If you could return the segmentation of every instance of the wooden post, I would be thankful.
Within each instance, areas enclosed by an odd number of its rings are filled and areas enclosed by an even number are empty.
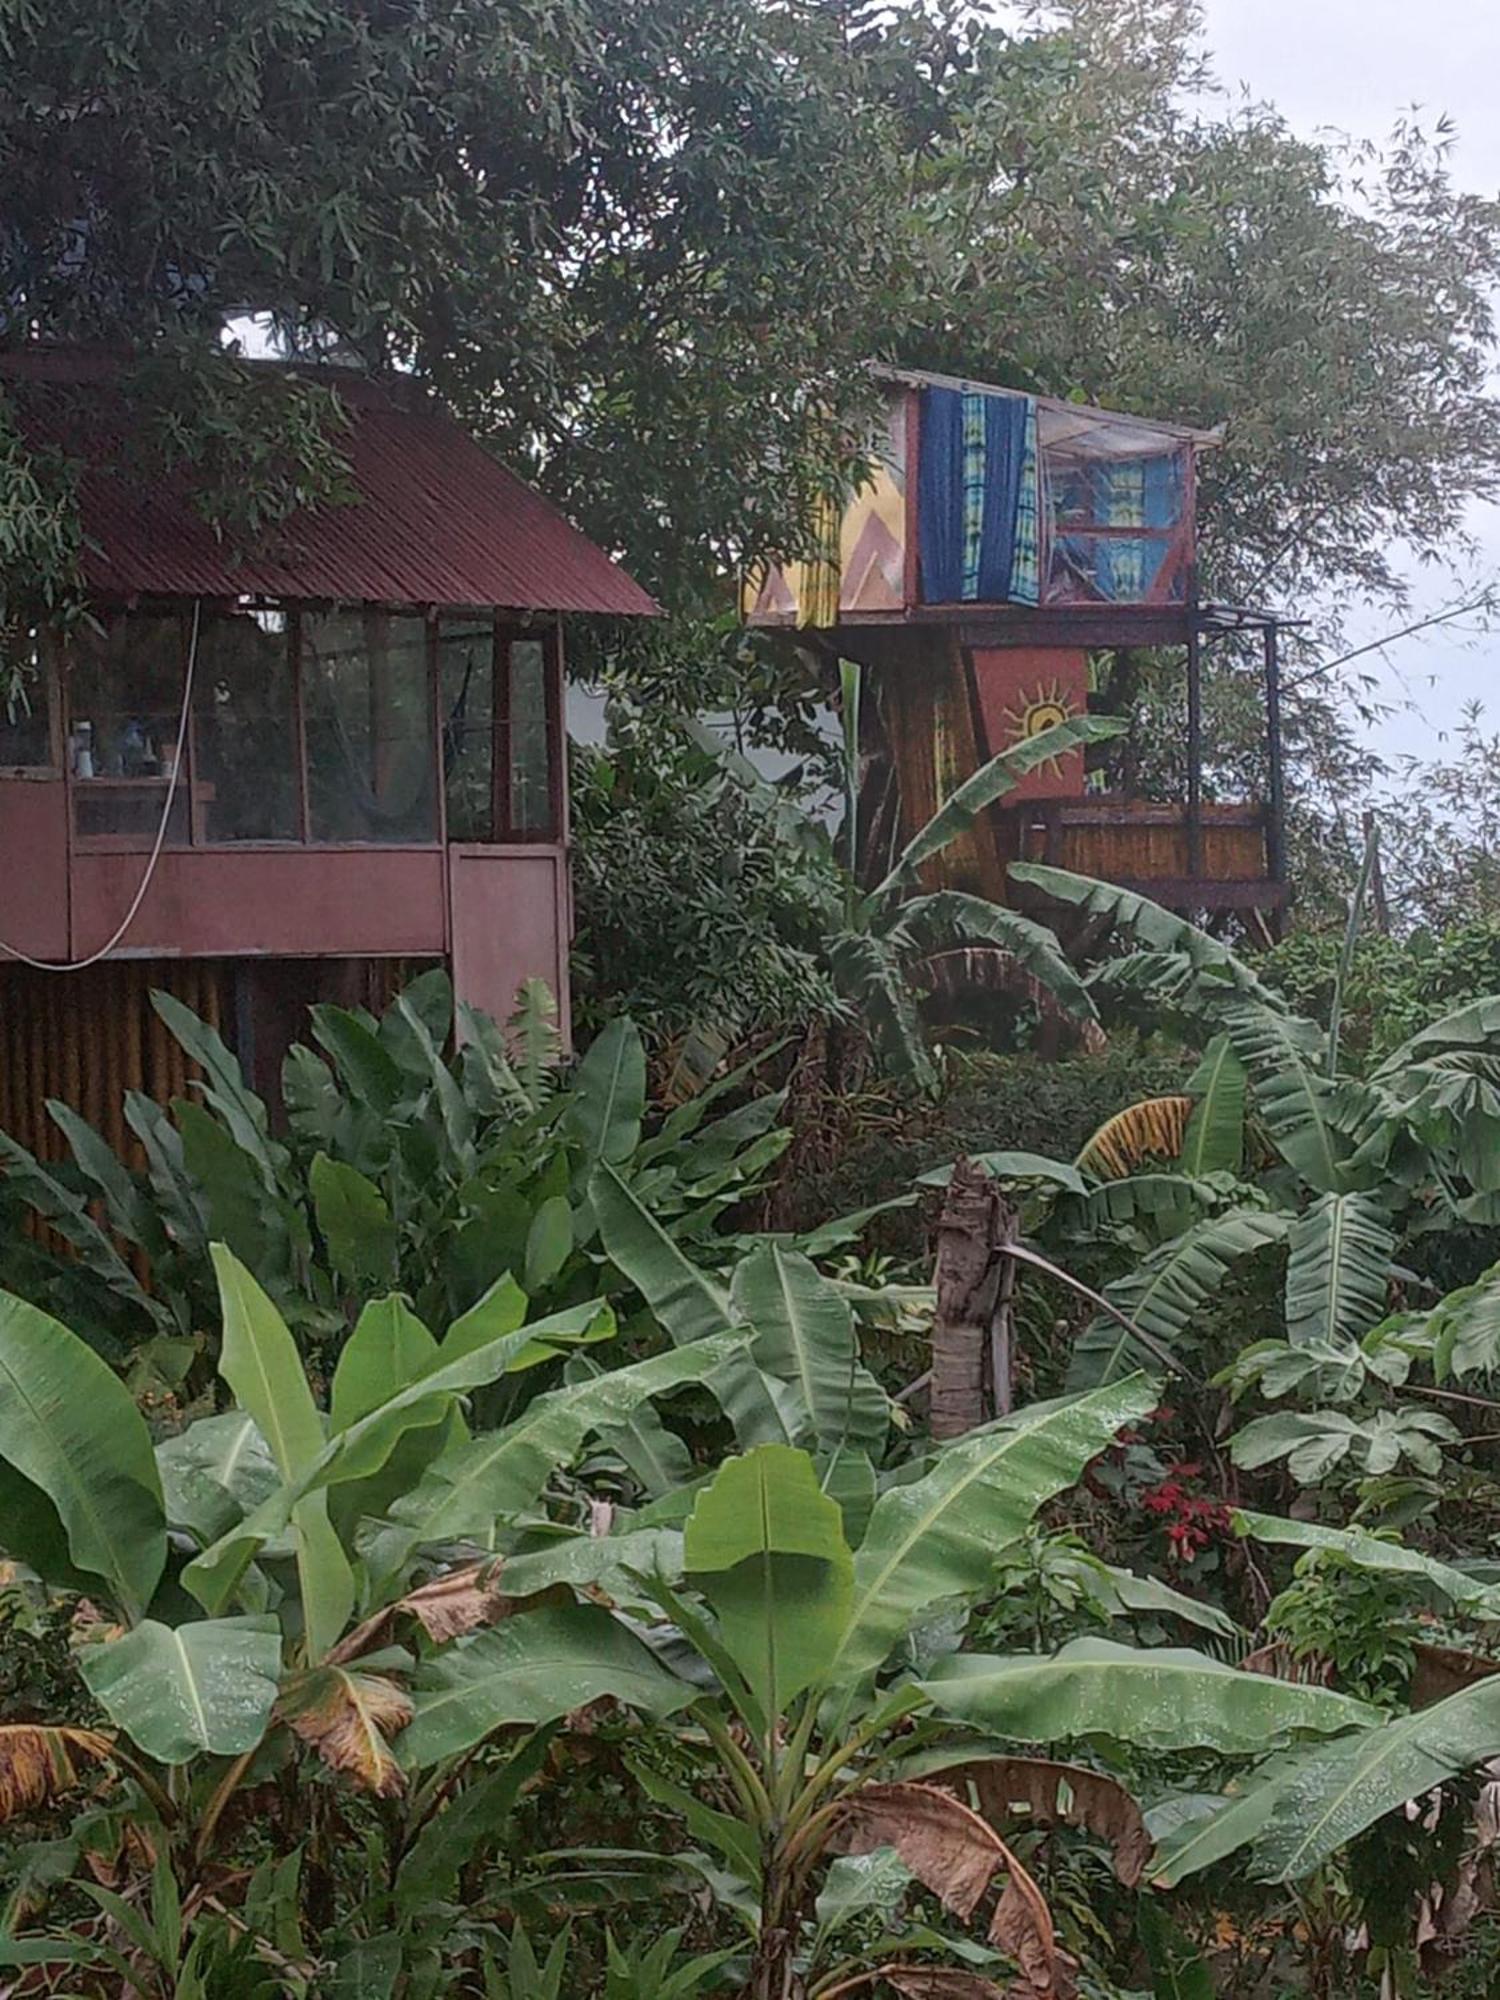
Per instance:
[[[931,1431],[938,1440],[956,1437],[978,1426],[984,1419],[985,1351],[996,1309],[998,1268],[997,1253],[1004,1229],[1004,1205],[994,1182],[973,1162],[962,1158],[955,1165],[937,1230],[937,1252],[934,1276],[936,1307],[932,1338]]]
[[[1195,621],[1189,629],[1187,648],[1187,875],[1193,883],[1201,882],[1203,874],[1202,829],[1202,688],[1200,635]]]
[[[1282,755],[1281,691],[1277,625],[1269,620],[1264,628],[1264,655],[1267,737],[1268,794],[1266,828],[1266,852],[1268,872],[1273,883],[1282,884],[1286,881],[1285,822],[1285,794]],[[1273,913],[1273,927],[1279,937],[1283,921],[1283,910],[1279,905]]]
[[[1366,808],[1363,815],[1363,832],[1367,847],[1374,841],[1370,886],[1371,905],[1374,912],[1377,928],[1382,935],[1390,935],[1390,913],[1377,834],[1376,816],[1373,809]]]

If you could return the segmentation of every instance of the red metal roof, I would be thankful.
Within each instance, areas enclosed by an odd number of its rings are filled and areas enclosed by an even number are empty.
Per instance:
[[[126,469],[125,441],[131,421],[113,358],[77,350],[37,347],[0,354],[0,375],[29,443],[56,448],[83,466],[78,489],[85,534],[84,572],[90,592],[98,597],[255,595],[274,598],[651,616],[658,608],[646,592],[547,501],[507,470],[411,385],[377,383],[341,369],[323,370],[315,377],[337,391],[349,412],[350,430],[340,446],[350,461],[358,501],[296,514],[269,531],[262,548],[242,561],[192,506],[190,472],[151,481]]]

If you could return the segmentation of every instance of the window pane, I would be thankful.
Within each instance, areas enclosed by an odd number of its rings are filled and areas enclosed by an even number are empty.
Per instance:
[[[84,628],[70,636],[68,647],[70,726],[68,753],[74,784],[75,825],[79,834],[153,840],[165,802],[181,712],[186,664],[186,633],[179,617],[132,613],[109,620],[101,632]],[[178,845],[188,838],[186,787],[179,785],[167,839]]]
[[[548,664],[545,643],[538,639],[514,640],[510,646],[510,737],[511,741],[510,808],[511,831],[518,833],[544,833],[553,831],[552,795],[549,768],[549,735],[547,711]]]
[[[443,750],[448,838],[455,841],[484,842],[493,840],[493,709],[493,627],[489,620],[448,620],[440,630],[440,676],[443,722]]]
[[[48,663],[38,632],[0,629],[0,768],[44,769],[53,767],[50,727],[50,695]]]
[[[395,616],[373,611],[310,616],[302,621],[303,687],[311,838],[319,842],[431,843],[437,840],[433,721],[425,620],[416,616]]]
[[[296,841],[300,836],[295,722],[285,613],[271,609],[203,620],[195,674],[193,788],[196,839],[209,844],[240,841]]]

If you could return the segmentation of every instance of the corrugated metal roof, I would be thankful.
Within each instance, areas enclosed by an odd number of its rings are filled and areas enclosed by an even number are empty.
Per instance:
[[[1201,449],[1222,445],[1225,433],[1222,425],[1211,430],[1043,396],[1031,397],[1041,411],[1052,413],[1059,421],[1057,428],[1060,434],[1064,420],[1083,429],[1092,426],[1115,428],[1193,444]],[[899,383],[912,387],[941,387],[971,394],[1015,396],[1029,393],[1017,389],[956,376],[880,363],[869,363],[869,373],[877,379]]]
[[[545,499],[509,472],[411,385],[379,384],[341,369],[320,370],[314,377],[337,390],[350,413],[350,430],[343,445],[359,501],[292,516],[268,532],[263,547],[241,561],[193,507],[190,471],[152,482],[129,470],[124,446],[131,419],[112,358],[76,350],[37,347],[0,355],[0,374],[29,442],[58,449],[84,466],[78,492],[88,545],[83,564],[89,590],[98,597],[255,595],[274,598],[651,616],[658,608],[643,589]]]

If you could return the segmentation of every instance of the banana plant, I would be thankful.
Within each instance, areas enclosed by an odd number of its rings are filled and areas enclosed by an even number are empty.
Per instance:
[[[1417,1315],[1386,1323],[1403,1239],[1434,1227],[1489,1220],[1500,1138],[1500,1001],[1473,1002],[1411,1038],[1366,1079],[1340,1072],[1337,997],[1328,1028],[1294,1015],[1227,946],[1136,894],[1034,864],[1016,864],[1016,879],[1141,947],[1103,962],[1087,982],[1098,1004],[1174,1029],[1204,1053],[1183,1097],[1130,1108],[1093,1138],[1083,1157],[1111,1180],[1084,1197],[1058,1199],[1052,1226],[1062,1240],[1094,1241],[1124,1222],[1166,1227],[1103,1293],[1145,1335],[1179,1354],[1193,1340],[1201,1311],[1241,1259],[1275,1249],[1286,1258],[1281,1337],[1256,1343],[1223,1377],[1235,1391],[1304,1396],[1335,1383],[1334,1407],[1267,1415],[1242,1432],[1234,1454],[1247,1467],[1279,1461],[1309,1483],[1344,1468],[1374,1479],[1403,1461],[1430,1479],[1455,1432],[1443,1417],[1392,1398],[1424,1346],[1440,1372],[1456,1363],[1478,1370],[1500,1351],[1487,1281],[1436,1308],[1424,1333]],[[1100,1316],[1078,1338],[1071,1379],[1077,1387],[1111,1378],[1142,1358],[1118,1324]],[[1259,1149],[1271,1157],[1246,1181],[1245,1160]]]
[[[859,877],[860,714],[864,676],[854,662],[841,663],[844,811],[837,858],[822,827],[804,822],[799,836],[824,843],[829,864],[842,872],[841,910],[821,945],[832,987],[868,1035],[883,1065],[927,1091],[937,1088],[938,1072],[921,1020],[921,1000],[941,971],[956,968],[965,981],[996,972],[1005,990],[1020,990],[1043,1010],[1091,1030],[1097,1026],[1093,1002],[1051,930],[1015,909],[958,889],[926,889],[919,885],[933,862],[1030,772],[1082,746],[1115,736],[1125,725],[1117,718],[1082,716],[1059,723],[997,755],[966,778],[869,886]],[[779,823],[787,810],[782,796],[725,747],[701,737],[734,779]]]
[[[1337,1694],[1245,1673],[1194,1651],[1082,1639],[1049,1656],[992,1657],[946,1652],[934,1626],[942,1609],[995,1596],[998,1562],[1047,1504],[1156,1399],[1156,1387],[1139,1377],[1080,1397],[1038,1405],[935,1451],[914,1475],[886,1485],[868,1510],[841,1505],[814,1454],[784,1443],[765,1443],[725,1462],[698,1495],[675,1557],[625,1578],[609,1650],[616,1696],[675,1737],[677,1754],[666,1762],[643,1743],[631,1766],[646,1795],[680,1817],[686,1843],[677,1861],[699,1872],[744,1932],[744,1992],[755,2000],[852,1993],[884,1984],[896,1993],[1063,1996],[1073,1991],[1073,1969],[1040,1886],[1014,1845],[1019,1826],[1081,1825],[1109,1844],[1116,1873],[1132,1887],[1142,1881],[1151,1853],[1140,1810],[1120,1783],[1088,1762],[1058,1763],[1056,1746],[1113,1744],[1166,1755],[1194,1747],[1241,1759],[1301,1733],[1340,1734],[1369,1724],[1375,1711]],[[556,1608],[525,1613],[460,1643],[417,1676],[405,1755],[416,1764],[463,1755],[513,1716],[528,1627],[545,1618],[551,1673],[592,1687],[606,1652],[599,1633]],[[963,1927],[984,1912],[979,1939],[897,1919],[903,1900],[920,1885]],[[875,1942],[850,1943],[846,1928],[856,1915],[874,1920]],[[648,1646],[652,1669],[625,1649]]]
[[[305,1344],[336,1349],[361,1301],[380,1289],[403,1289],[433,1324],[459,1317],[505,1271],[513,1269],[533,1297],[559,1309],[589,1297],[597,1263],[586,1181],[601,1158],[627,1177],[673,1233],[707,1243],[727,1211],[753,1194],[785,1145],[778,1093],[762,1093],[721,1116],[725,1095],[746,1092],[749,1068],[719,1078],[689,1103],[652,1122],[643,1041],[629,1020],[611,1021],[575,1067],[564,1064],[547,991],[533,982],[508,1030],[454,1000],[446,973],[433,971],[410,983],[381,1018],[325,1004],[311,1009],[312,1047],[294,1046],[283,1069],[284,1133],[217,1031],[168,994],[153,995],[153,1006],[199,1073],[195,1097],[165,1108],[135,1092],[124,1108],[145,1165],[127,1163],[66,1104],[48,1106],[70,1152],[65,1164],[49,1165],[0,1134],[0,1164],[8,1189],[68,1243],[68,1254],[56,1257],[18,1230],[8,1246],[12,1286],[82,1327],[115,1359],[149,1343],[137,1362],[176,1389],[189,1368],[199,1388],[206,1364],[195,1331],[213,1323],[215,1285],[208,1245],[223,1240],[253,1270]]]
[[[505,1277],[438,1339],[399,1294],[367,1304],[339,1357],[326,1410],[319,1407],[290,1330],[271,1298],[226,1246],[213,1246],[223,1325],[219,1367],[233,1406],[155,1444],[126,1386],[78,1335],[19,1298],[0,1294],[0,1553],[55,1590],[83,1593],[89,1609],[75,1657],[82,1684],[108,1727],[26,1724],[0,1726],[0,1819],[114,1781],[187,1885],[200,1881],[238,1793],[290,1758],[317,1758],[346,1785],[392,1802],[398,1852],[451,1877],[465,1856],[461,1843],[440,1866],[421,1844],[434,1808],[449,1801],[458,1773],[444,1767],[418,1792],[399,1751],[414,1712],[413,1680],[436,1672],[455,1642],[568,1579],[585,1584],[655,1555],[658,1530],[613,1545],[583,1539],[555,1556],[556,1510],[588,1518],[587,1498],[568,1478],[587,1440],[618,1433],[658,1398],[686,1384],[708,1384],[743,1356],[749,1335],[741,1329],[578,1380],[553,1380],[566,1356],[581,1358],[614,1336],[614,1313],[599,1299],[533,1320],[524,1291]],[[527,1621],[510,1721],[540,1726],[628,1682],[642,1706],[678,1695],[645,1646],[591,1603]],[[592,1645],[595,1664],[553,1675],[548,1647]]]

